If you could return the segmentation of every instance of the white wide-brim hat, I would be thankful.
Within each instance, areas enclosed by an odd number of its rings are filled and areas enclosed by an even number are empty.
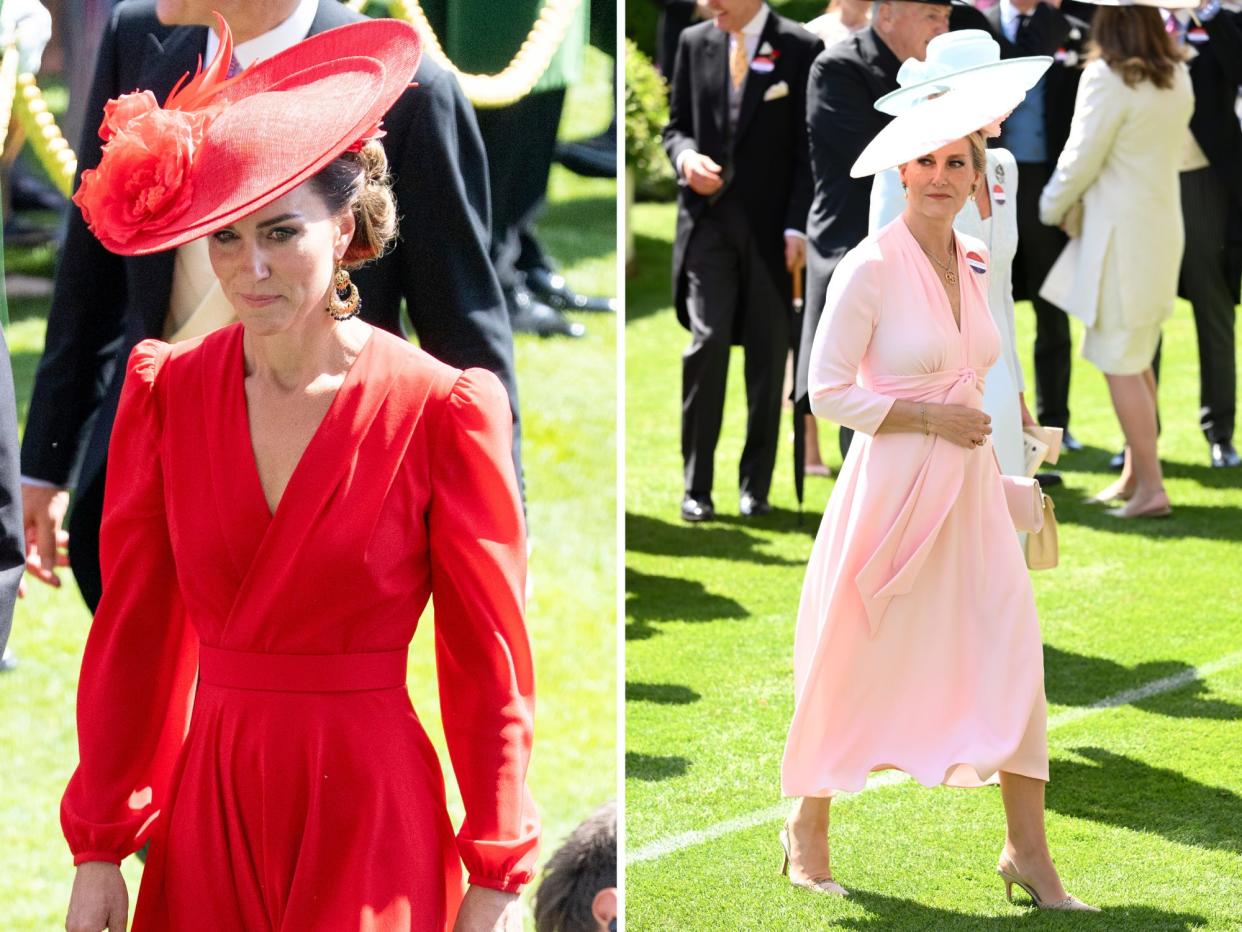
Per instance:
[[[929,100],[900,114],[881,130],[863,151],[851,169],[851,177],[860,178],[875,174],[937,150],[946,145],[980,130],[1006,115],[1025,99],[1025,91],[1012,86],[1003,86],[987,91],[978,90],[967,93],[959,89]]]
[[[897,78],[900,88],[881,97],[873,106],[881,112],[898,115],[936,95],[953,90],[968,92],[987,92],[998,89],[1016,89],[1023,93],[1033,88],[1054,61],[1051,56],[1028,56],[1001,60],[999,44],[984,30],[967,29],[941,34],[928,42],[925,60],[908,59],[901,65]]]

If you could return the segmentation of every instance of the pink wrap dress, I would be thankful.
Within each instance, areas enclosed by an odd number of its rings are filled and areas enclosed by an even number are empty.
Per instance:
[[[982,407],[984,376],[997,359],[1001,341],[988,309],[987,251],[979,240],[956,234],[960,295],[960,331],[937,273],[900,217],[847,253],[834,273],[810,358],[809,385],[812,412],[856,431],[815,541],[801,596],[794,648],[796,706],[782,762],[782,789],[786,796],[825,796],[862,789],[870,771],[897,768],[926,785],[978,786],[995,781],[1001,769],[1046,781],[1048,774],[1041,638],[1031,584],[1008,510],[992,443],[969,449],[921,431],[875,434],[896,399]]]

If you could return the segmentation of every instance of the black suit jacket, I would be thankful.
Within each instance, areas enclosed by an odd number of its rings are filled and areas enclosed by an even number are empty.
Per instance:
[[[353,274],[363,299],[362,317],[379,327],[401,334],[400,307],[404,297],[422,348],[455,367],[479,366],[496,372],[508,388],[516,422],[517,401],[510,323],[488,255],[490,215],[486,162],[473,112],[453,77],[425,56],[416,75],[418,86],[407,91],[385,117],[386,145],[401,219],[396,248],[373,266]],[[88,230],[79,211],[71,208],[58,265],[44,353],[38,367],[22,449],[22,474],[61,485],[67,485],[77,457],[82,456],[78,490],[101,479],[128,352],[140,339],[162,336],[172,285],[174,252],[124,258],[108,252]],[[117,5],[101,43],[79,158],[79,171],[97,166],[102,154],[97,128],[106,100],[136,89],[151,89],[161,102],[183,74],[193,71],[205,47],[207,27],[166,27],[157,22],[154,0],[130,0]],[[336,0],[321,0],[310,33],[318,33],[362,18]],[[84,428],[93,419],[83,450]]]
[[[855,35],[830,46],[817,57],[811,69],[806,112],[815,192],[807,222],[808,244],[807,290],[794,396],[800,401],[807,393],[807,363],[816,328],[822,313],[828,280],[840,259],[866,237],[872,178],[851,179],[849,171],[863,150],[893,117],[874,109],[875,100],[898,88],[897,75],[901,63],[870,26]]]
[[[687,328],[685,260],[686,248],[698,220],[725,197],[739,203],[754,231],[760,251],[778,289],[788,294],[791,288],[784,257],[784,229],[805,230],[812,189],[804,116],[808,71],[823,43],[799,24],[770,11],[757,48],[769,44],[776,51],[772,72],[750,71],[745,84],[736,129],[730,134],[728,90],[728,35],[707,21],[682,32],[670,95],[670,118],[663,135],[665,148],[675,167],[679,154],[690,149],[709,156],[722,167],[726,187],[710,198],[701,196],[684,184],[680,186],[676,235],[673,252],[673,286],[678,319]],[[765,101],[766,93],[784,82],[788,92]]]
[[[1090,27],[1086,22],[1041,2],[1036,6],[1027,23],[1019,28],[1012,43],[1003,34],[1000,5],[991,8],[983,14],[987,29],[1000,45],[1002,59],[1043,54],[1056,59],[1044,77],[1045,110],[1044,118],[1048,165],[1055,164],[1068,138]],[[1001,148],[1008,147],[1002,124],[1002,135],[992,144]]]

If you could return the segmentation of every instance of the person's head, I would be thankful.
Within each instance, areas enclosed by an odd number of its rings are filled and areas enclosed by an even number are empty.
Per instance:
[[[932,152],[900,165],[898,170],[908,203],[907,209],[931,219],[947,219],[951,221],[982,183],[986,169],[986,145],[983,132],[979,131],[948,144]]]
[[[877,0],[873,7],[871,26],[900,62],[910,58],[922,60],[926,54],[927,44],[931,39],[948,31],[950,7],[947,3],[923,2],[916,0]]]
[[[381,255],[396,233],[396,209],[387,178],[387,164],[381,143],[371,140],[358,153],[346,152],[298,187],[258,211],[211,234],[208,239],[210,262],[225,294],[234,307],[244,327],[260,336],[282,332],[316,314],[328,325],[327,299],[337,267],[353,269]]]
[[[1095,13],[1092,20],[1088,60],[1102,59],[1123,79],[1127,86],[1134,87],[1146,79],[1164,90],[1172,87],[1177,64],[1185,59],[1185,54],[1166,30],[1160,13],[1156,8],[1142,6],[1120,7],[1101,6]]]
[[[739,31],[759,12],[764,0],[707,0],[706,5],[713,18],[713,22],[716,28],[726,32],[734,32]]]
[[[617,852],[616,805],[611,802],[604,805],[573,831],[566,842],[549,859],[534,899],[536,932],[607,932],[616,919],[618,911],[616,870]]]
[[[156,0],[156,17],[165,25],[193,25],[216,26],[214,13],[219,12],[230,25],[235,41],[245,42],[274,28],[290,16],[298,6],[299,0],[268,0],[262,3],[256,3],[251,0]]]

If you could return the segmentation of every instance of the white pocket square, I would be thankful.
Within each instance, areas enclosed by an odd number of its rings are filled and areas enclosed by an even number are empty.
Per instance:
[[[782,98],[789,94],[789,87],[786,81],[782,80],[771,86],[766,91],[763,98],[765,102]]]

